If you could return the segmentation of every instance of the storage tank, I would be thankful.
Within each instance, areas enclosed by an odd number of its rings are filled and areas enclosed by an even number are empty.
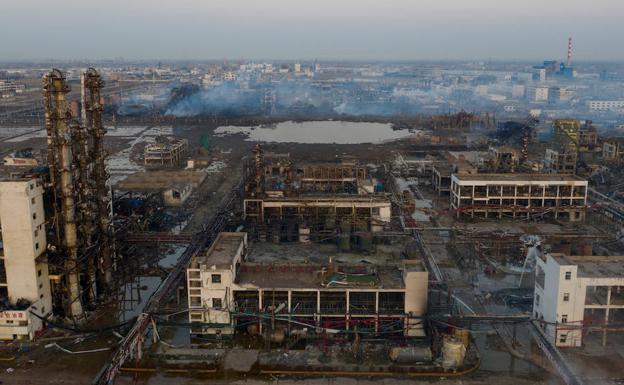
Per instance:
[[[398,364],[414,364],[420,362],[429,362],[433,360],[431,349],[429,346],[409,346],[405,347],[391,347],[389,352],[389,356],[392,361]]]
[[[443,340],[442,353],[442,365],[444,369],[456,369],[463,364],[465,356],[466,348],[462,340],[454,336],[446,335]]]
[[[286,331],[281,328],[277,328],[279,329],[275,329],[271,334],[270,332],[270,341],[273,343],[283,343],[286,337]]]
[[[259,325],[254,323],[247,326],[247,330],[248,334],[254,336],[259,334]]]
[[[455,337],[456,337],[461,340],[465,347],[468,348],[468,346],[470,342],[470,331],[466,329],[455,329],[454,333]]]

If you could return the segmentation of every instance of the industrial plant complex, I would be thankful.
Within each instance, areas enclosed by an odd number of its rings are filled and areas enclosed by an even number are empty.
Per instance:
[[[153,384],[174,381],[269,383],[323,380],[340,381],[441,381],[446,383],[557,384],[621,383],[624,340],[624,170],[624,67],[572,62],[572,39],[565,60],[539,63],[375,63],[316,61],[113,62],[93,63],[0,64],[0,340],[0,384]]]

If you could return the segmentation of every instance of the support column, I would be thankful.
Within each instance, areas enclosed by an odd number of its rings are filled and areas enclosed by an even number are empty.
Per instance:
[[[375,321],[375,333],[378,333],[379,329],[379,291],[376,291],[375,294],[375,312],[376,316]]]
[[[607,299],[606,303],[607,305],[605,311],[605,316],[603,329],[602,344],[603,347],[606,346],[607,338],[607,332],[609,316],[609,312],[611,303],[611,292],[612,286],[608,287],[607,295]]]
[[[261,315],[263,312],[263,291],[264,290],[260,289],[258,291],[258,302],[259,304],[258,311]],[[259,332],[261,336],[263,332],[263,326],[262,328],[263,323],[262,322],[262,318],[259,317],[258,321],[259,327]]]
[[[320,326],[321,317],[320,306],[320,292],[321,291],[317,290],[317,307],[316,312],[317,316],[316,319],[317,327]]]

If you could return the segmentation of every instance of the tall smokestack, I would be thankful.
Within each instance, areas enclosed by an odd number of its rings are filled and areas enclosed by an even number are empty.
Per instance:
[[[566,67],[570,67],[571,66],[572,52],[572,37],[569,37],[568,42],[567,59],[566,63]]]

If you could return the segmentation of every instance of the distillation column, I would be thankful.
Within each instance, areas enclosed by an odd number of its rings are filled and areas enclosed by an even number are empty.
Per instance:
[[[65,274],[68,297],[68,304],[67,309],[73,318],[81,318],[83,314],[80,292],[77,245],[76,213],[74,198],[72,167],[72,137],[69,122],[71,115],[66,104],[66,95],[70,90],[61,71],[55,69],[43,77],[44,84],[43,89],[44,99],[50,103],[46,103],[46,115],[50,123],[49,132],[53,137],[51,143],[55,154],[54,158],[55,162],[51,165],[51,169],[57,170],[58,179],[53,186],[56,190],[56,194],[61,197],[61,216],[63,235],[63,245],[66,253],[65,268]]]
[[[106,131],[102,121],[103,105],[101,99],[101,89],[105,84],[96,69],[90,68],[82,74],[82,112],[83,124],[87,129],[92,141],[91,153],[92,167],[92,180],[95,184],[94,197],[97,213],[97,219],[99,252],[100,256],[98,266],[102,279],[101,286],[110,287],[112,280],[114,249],[114,239],[111,224],[111,198],[107,184],[108,176],[105,163],[106,155],[104,148],[104,138]]]

